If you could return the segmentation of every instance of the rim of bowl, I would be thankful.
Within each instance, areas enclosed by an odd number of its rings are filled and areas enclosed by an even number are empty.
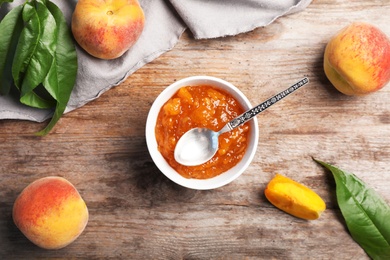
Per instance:
[[[158,96],[153,103],[150,109],[147,117],[145,133],[147,146],[152,159],[161,172],[172,181],[184,187],[199,190],[207,190],[221,187],[231,182],[240,176],[245,171],[252,161],[257,149],[259,136],[259,131],[258,122],[256,117],[249,121],[251,131],[249,135],[250,140],[244,156],[239,163],[227,171],[220,174],[221,175],[206,179],[191,179],[183,177],[170,166],[158,150],[157,142],[155,136],[155,126],[159,112],[162,107],[181,87],[193,85],[200,85],[207,84],[223,90],[233,95],[238,100],[245,110],[252,108],[252,105],[245,95],[236,87],[232,84],[222,79],[210,76],[193,76],[181,79],[173,83],[164,89]]]

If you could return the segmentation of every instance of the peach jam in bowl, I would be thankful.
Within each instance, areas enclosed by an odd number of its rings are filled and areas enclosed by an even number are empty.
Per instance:
[[[218,188],[231,182],[243,173],[251,162],[257,149],[259,130],[256,118],[229,132],[222,134],[219,138],[219,148],[216,154],[210,161],[198,166],[185,166],[175,161],[173,154],[177,141],[187,131],[195,127],[207,127],[216,132],[231,120],[252,107],[249,101],[240,90],[230,83],[214,77],[204,76],[195,76],[180,80],[167,87],[156,99],[149,112],[146,125],[146,138],[148,149],[153,160],[162,173],[177,184],[189,188],[201,190]]]

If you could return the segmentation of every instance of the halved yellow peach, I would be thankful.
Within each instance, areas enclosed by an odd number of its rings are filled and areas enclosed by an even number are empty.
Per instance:
[[[321,214],[326,208],[325,202],[323,200],[320,196],[308,187],[280,174],[276,174],[274,178],[269,182],[265,190],[265,195],[268,200],[276,207],[296,217],[309,220],[314,220],[319,218]]]

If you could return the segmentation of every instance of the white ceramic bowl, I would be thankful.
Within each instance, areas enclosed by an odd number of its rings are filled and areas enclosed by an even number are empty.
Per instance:
[[[157,142],[155,136],[155,128],[158,115],[161,108],[181,87],[201,85],[207,84],[223,90],[231,94],[242,106],[246,110],[252,107],[249,101],[239,89],[230,83],[215,77],[205,76],[193,76],[178,81],[167,87],[155,100],[149,112],[146,124],[146,141],[149,152],[154,162],[161,172],[174,182],[182,186],[193,189],[202,190],[206,190],[218,188],[231,182],[242,174],[250,164],[255,154],[257,148],[259,132],[257,119],[253,118],[249,123],[250,124],[249,143],[245,154],[241,161],[235,166],[229,170],[215,177],[207,179],[192,179],[184,178],[169,165],[158,150]]]

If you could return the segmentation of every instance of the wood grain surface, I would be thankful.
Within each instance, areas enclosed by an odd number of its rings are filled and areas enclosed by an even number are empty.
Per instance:
[[[354,21],[364,21],[377,25],[389,36],[390,0],[315,0],[304,11],[278,19],[269,26],[236,36],[207,40],[194,40],[190,32],[186,31],[174,49],[164,54],[132,75],[122,84],[110,90],[94,101],[64,116],[51,134],[43,138],[32,135],[45,125],[26,121],[0,120],[0,259],[53,258],[75,258],[98,259],[103,258],[138,259],[368,259],[367,255],[349,234],[336,202],[334,181],[330,173],[313,161],[312,157],[328,162],[355,174],[390,202],[390,86],[365,97],[348,97],[336,91],[325,77],[322,66],[324,48],[330,37],[343,27]],[[221,188],[208,191],[199,191],[183,188],[170,181],[155,166],[147,150],[145,139],[145,124],[148,111],[157,95],[167,86],[179,79],[195,75],[207,75],[219,77],[236,85],[254,105],[284,89],[304,76],[309,76],[311,83],[259,115],[260,138],[257,153],[250,167],[234,182]],[[51,251],[40,249],[28,241],[14,225],[12,219],[12,208],[14,201],[23,188],[36,179],[52,175],[63,176],[75,185],[86,202],[90,213],[90,220],[84,232],[75,242],[63,249]],[[317,221],[306,221],[290,216],[271,205],[264,196],[265,186],[276,173],[281,173],[312,188],[326,201],[327,209]]]

